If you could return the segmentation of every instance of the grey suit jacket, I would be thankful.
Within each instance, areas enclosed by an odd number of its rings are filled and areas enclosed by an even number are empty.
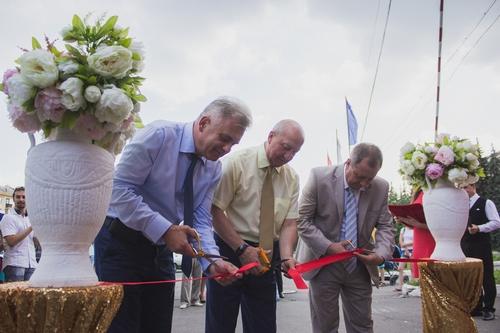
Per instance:
[[[297,252],[297,258],[299,262],[304,262],[324,256],[331,243],[340,241],[344,210],[344,165],[313,168],[302,194],[299,205],[299,217],[298,230],[302,243]],[[394,246],[394,233],[391,216],[387,207],[388,191],[389,187],[388,182],[377,176],[368,187],[360,192],[358,204],[358,247],[374,250],[380,256],[384,258],[391,258]],[[374,282],[378,281],[378,274],[376,265],[367,265],[368,272]],[[308,280],[314,277],[319,270],[315,270],[304,274],[304,278]],[[371,242],[371,235],[374,228],[377,228],[375,243]]]

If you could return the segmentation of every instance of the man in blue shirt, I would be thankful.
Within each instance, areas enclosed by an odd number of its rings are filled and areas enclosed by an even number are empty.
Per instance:
[[[141,130],[125,148],[114,177],[112,196],[107,218],[95,241],[95,264],[97,275],[101,281],[149,281],[174,279],[175,273],[171,251],[188,256],[195,255],[190,243],[198,231],[203,251],[218,254],[218,249],[214,242],[210,210],[215,187],[221,176],[221,166],[218,159],[229,152],[232,146],[238,143],[251,121],[251,114],[247,107],[237,100],[224,97],[211,102],[193,123],[177,123],[165,121],[156,121]],[[125,286],[123,303],[107,332],[171,332],[174,295],[174,283],[147,285]],[[204,271],[209,275],[235,273],[238,269],[228,262],[221,260],[210,262],[199,259]],[[192,212],[185,212],[185,184],[192,174]],[[187,225],[178,225],[188,213],[192,215],[194,229]],[[238,277],[231,276],[227,278],[217,280],[223,285],[229,284]]]

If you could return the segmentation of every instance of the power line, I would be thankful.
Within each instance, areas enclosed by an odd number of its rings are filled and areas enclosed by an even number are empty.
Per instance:
[[[474,48],[478,45],[480,41],[493,26],[498,20],[500,17],[500,12],[495,19],[492,22],[485,30],[476,41],[469,50],[462,58],[455,69],[452,73],[448,79],[449,82],[453,77],[464,61]]]
[[[389,3],[386,18],[381,44],[378,57],[376,69],[371,89],[369,101],[364,121],[362,134],[361,136],[361,140],[362,142],[363,138],[365,131],[369,113],[372,101],[374,91],[377,78],[382,53],[385,40],[386,33],[388,24],[392,0],[389,0]]]
[[[450,62],[462,47],[466,42],[468,39],[475,31],[482,22],[493,6],[496,2],[498,0],[493,0],[492,2],[479,20],[471,31],[466,35],[462,41],[462,43],[456,48],[452,54],[446,61],[446,63]]]

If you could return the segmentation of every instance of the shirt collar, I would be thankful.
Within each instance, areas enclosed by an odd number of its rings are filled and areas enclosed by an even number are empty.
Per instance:
[[[183,128],[181,140],[180,147],[179,151],[183,153],[190,154],[195,154],[196,152],[193,131],[194,122],[189,122],[191,123],[185,123]],[[206,158],[202,156],[200,159],[201,160],[204,165],[206,161]]]
[[[479,197],[480,196],[476,193],[471,197],[469,199],[470,202],[475,202]]]
[[[259,169],[263,169],[269,167],[270,165],[270,163],[267,157],[265,150],[265,143],[258,147],[257,154],[257,161],[258,167]],[[279,174],[283,166],[281,166],[279,167],[274,168]]]

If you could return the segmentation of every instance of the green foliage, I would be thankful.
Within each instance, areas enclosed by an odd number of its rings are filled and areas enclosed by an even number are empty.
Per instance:
[[[391,184],[388,195],[388,203],[391,204],[395,204],[400,205],[409,204],[411,201],[411,193],[410,193],[405,189],[400,190],[400,192],[397,192]],[[404,226],[398,223],[395,223],[395,240],[396,244],[399,244],[399,236],[400,230]]]
[[[37,49],[41,49],[41,45],[38,40],[34,37],[32,37],[32,48],[33,50]]]
[[[492,147],[490,155],[480,159],[480,163],[483,168],[486,176],[478,181],[477,186],[477,191],[479,195],[494,202],[498,210],[500,203],[500,153],[495,151],[494,147]],[[500,249],[500,231],[491,232],[492,244],[493,249],[499,251]]]
[[[495,270],[494,273],[495,281],[497,285],[500,284],[500,270]]]

